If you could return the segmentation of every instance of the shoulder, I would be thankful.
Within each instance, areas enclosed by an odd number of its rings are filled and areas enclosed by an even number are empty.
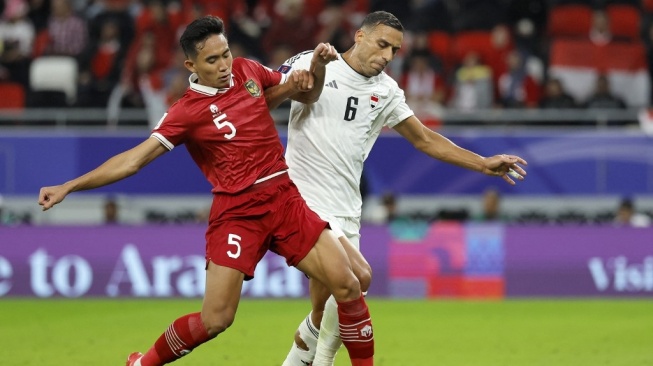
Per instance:
[[[287,72],[298,64],[303,62],[307,59],[310,60],[315,50],[306,50],[308,51],[301,52],[286,60],[277,70],[285,74]]]
[[[377,76],[378,77],[380,82],[384,84],[393,89],[400,89],[400,88],[396,80],[383,71],[382,73]]]
[[[274,71],[268,67],[255,60],[243,58],[239,57],[234,59],[233,65],[232,67],[232,71],[238,71],[242,70],[245,71],[249,71],[260,72],[261,70]]]

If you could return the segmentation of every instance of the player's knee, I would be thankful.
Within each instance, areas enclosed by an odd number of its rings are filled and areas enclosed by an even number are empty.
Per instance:
[[[235,318],[235,314],[224,312],[219,313],[209,314],[202,314],[202,321],[208,334],[211,336],[216,336],[223,332],[233,324]]]
[[[367,264],[361,268],[357,275],[360,285],[362,291],[364,292],[368,291],[372,281],[372,271],[371,266],[368,265],[370,264]]]
[[[332,294],[337,301],[349,301],[354,300],[360,297],[361,293],[361,287],[358,280],[355,275],[354,277],[353,272],[348,276],[342,276],[336,288],[332,290]]]

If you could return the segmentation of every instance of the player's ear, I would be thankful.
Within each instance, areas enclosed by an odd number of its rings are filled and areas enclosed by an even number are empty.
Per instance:
[[[357,43],[361,42],[364,37],[365,33],[366,32],[362,29],[358,29],[355,34],[355,42]]]
[[[196,69],[195,68],[194,63],[192,60],[188,59],[187,58],[184,62],[184,66],[192,73],[196,73]]]

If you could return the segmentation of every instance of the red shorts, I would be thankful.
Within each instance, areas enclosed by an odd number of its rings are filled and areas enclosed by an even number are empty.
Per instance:
[[[243,192],[233,195],[216,193],[214,197],[209,220],[209,225],[206,235],[206,259],[218,265],[236,269],[244,273],[246,280],[253,278],[256,266],[268,250],[283,256],[289,266],[296,266],[314,246],[323,230],[328,227],[328,223],[324,221],[307,206],[295,185],[286,173],[254,185]]]

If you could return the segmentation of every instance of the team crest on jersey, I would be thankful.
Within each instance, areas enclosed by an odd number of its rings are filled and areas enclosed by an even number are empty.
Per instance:
[[[217,114],[218,112],[218,107],[216,105],[212,104],[210,106],[210,110],[212,114]]]
[[[252,96],[257,98],[261,96],[261,90],[257,84],[256,83],[256,82],[251,79],[245,83],[245,86],[247,90]]]
[[[370,104],[371,108],[376,108],[379,103],[379,95],[375,93],[373,93],[370,97]]]

